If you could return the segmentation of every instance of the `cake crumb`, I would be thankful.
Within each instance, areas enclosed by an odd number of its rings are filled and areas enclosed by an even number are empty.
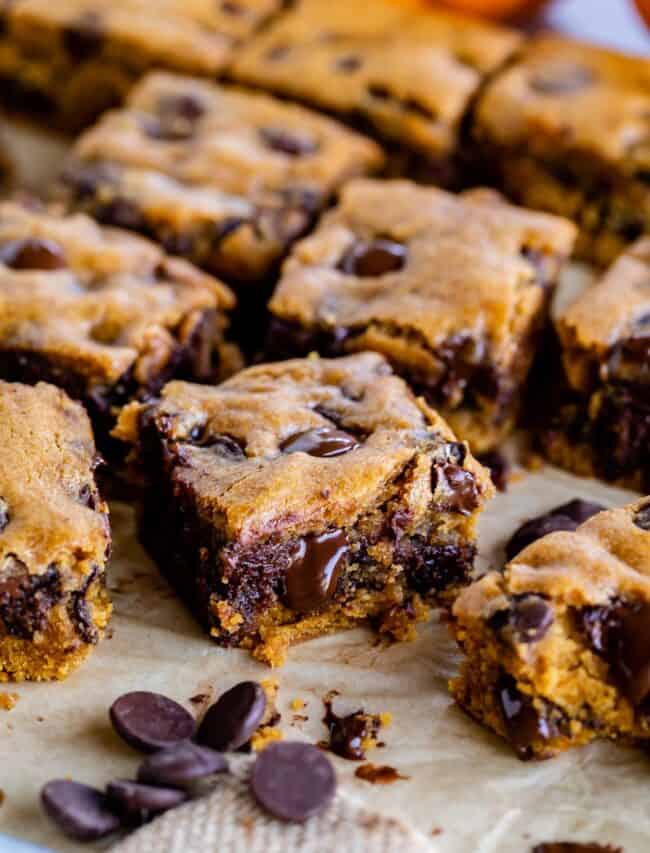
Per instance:
[[[20,697],[17,693],[0,692],[0,709],[7,711],[11,711],[17,703]]]
[[[299,698],[294,698],[291,703],[290,706],[293,711],[299,711],[306,707],[306,702]]]
[[[251,749],[255,752],[260,752],[270,745],[272,743],[283,740],[282,732],[277,728],[270,726],[262,726],[252,735],[250,742]]]

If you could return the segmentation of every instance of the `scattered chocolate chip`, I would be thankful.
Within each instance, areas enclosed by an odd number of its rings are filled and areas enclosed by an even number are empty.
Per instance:
[[[349,546],[347,534],[342,530],[333,530],[319,535],[312,535],[301,538],[296,544],[295,552],[286,576],[286,596],[288,607],[300,613],[316,612],[328,604],[335,592],[338,580],[348,556]]]
[[[513,745],[519,758],[527,760],[534,756],[533,746],[538,742],[547,740],[556,734],[557,730],[554,723],[540,715],[533,705],[532,700],[519,690],[515,681],[511,676],[503,675],[496,686],[495,699],[497,707],[501,714],[508,738]]]
[[[76,62],[82,62],[94,56],[101,50],[104,40],[104,32],[99,14],[93,11],[89,11],[82,15],[78,22],[64,29],[62,35],[63,44],[69,56]]]
[[[610,845],[604,845],[596,843],[568,842],[548,842],[537,845],[533,848],[532,853],[623,853],[623,848]]]
[[[194,736],[196,726],[195,721],[188,711],[174,701],[159,694],[143,691],[135,691],[124,695],[117,699],[110,708],[110,718],[115,731],[131,746],[144,752],[154,752]]]
[[[331,763],[323,753],[315,747],[308,744],[295,742],[282,742],[272,744],[259,754],[251,773],[251,790],[255,798],[262,807],[279,819],[292,822],[302,822],[326,809],[334,798],[336,787],[336,777]]]
[[[68,837],[78,841],[94,841],[116,832],[121,826],[120,819],[110,806],[108,799],[102,792],[80,783],[66,780],[55,780],[46,784],[41,791],[41,802],[46,813]]]
[[[470,515],[480,504],[480,494],[476,479],[472,473],[455,464],[445,464],[432,466],[432,490],[436,495],[436,500],[446,511],[459,513],[463,515]]]
[[[4,498],[0,497],[0,533],[2,533],[7,527],[9,523],[10,519],[8,502]]]
[[[356,244],[344,254],[339,264],[339,269],[346,274],[362,277],[376,277],[399,271],[405,266],[407,257],[407,248],[401,244],[387,239],[377,239],[369,242],[361,242]]]
[[[315,457],[326,458],[336,457],[354,450],[360,446],[356,439],[350,434],[340,430],[324,427],[326,428],[317,428],[297,433],[284,440],[280,445],[280,449],[285,453],[291,453],[302,452]]]
[[[541,640],[547,633],[554,620],[553,609],[543,597],[532,594],[524,594],[514,598],[509,611],[509,623],[519,643],[532,643]]]
[[[0,262],[15,270],[37,270],[52,271],[67,268],[67,263],[63,249],[54,241],[38,238],[29,238],[8,242],[0,245]]]
[[[634,524],[639,528],[645,531],[650,531],[650,503],[640,508],[636,513],[634,517]]]
[[[184,791],[176,789],[143,784],[129,780],[117,779],[107,785],[106,792],[109,801],[120,815],[127,818],[134,819],[138,822],[145,822],[149,817],[179,806],[189,798]]]
[[[165,787],[184,788],[199,780],[218,773],[222,773],[228,770],[226,759],[218,752],[207,747],[198,745],[190,741],[184,741],[158,751],[144,759],[138,770],[137,782]]]
[[[478,461],[483,465],[489,469],[491,477],[495,487],[501,492],[507,492],[510,464],[505,455],[498,451],[493,451],[479,456]]]
[[[544,95],[556,95],[573,94],[592,85],[596,79],[593,71],[586,67],[571,63],[557,65],[550,65],[544,69],[537,69],[530,80],[530,85],[533,90]]]
[[[236,750],[248,743],[262,721],[267,705],[265,692],[257,682],[247,681],[236,685],[225,693],[207,711],[198,730],[197,739],[200,743],[220,751]]]
[[[323,721],[329,731],[329,740],[326,745],[329,750],[343,758],[356,761],[362,761],[365,757],[365,745],[370,741],[375,740],[381,727],[381,722],[379,716],[367,714],[362,709],[345,716],[339,716],[334,713],[331,698],[324,701],[326,712]]]
[[[339,57],[334,64],[336,69],[345,73],[352,73],[362,68],[363,62],[360,56],[351,54]]]
[[[315,153],[319,147],[317,143],[312,139],[302,136],[298,136],[276,128],[260,128],[259,135],[266,146],[275,151],[293,157],[303,156]]]
[[[506,545],[505,549],[507,559],[512,560],[526,547],[541,538],[554,532],[561,531],[574,531],[583,523],[594,515],[605,509],[602,505],[579,499],[575,499],[526,522],[517,529]]]

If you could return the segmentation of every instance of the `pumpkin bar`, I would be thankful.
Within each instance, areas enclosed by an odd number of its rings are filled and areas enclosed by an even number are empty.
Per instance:
[[[375,0],[370,11],[366,0],[303,0],[238,51],[228,71],[234,79],[302,101],[342,117],[354,125],[373,132],[394,150],[398,167],[433,183],[454,184],[463,118],[482,83],[512,55],[523,40],[517,32],[442,11],[419,12],[388,0]]]
[[[571,218],[581,225],[578,254],[604,265],[613,260],[628,244],[650,230],[650,59],[625,55],[547,35],[531,41],[520,58],[491,81],[478,101],[472,125],[473,137],[487,176],[517,202]]]
[[[581,475],[601,477],[646,492],[650,492],[650,237],[640,240],[616,261],[599,282],[585,291],[557,317],[556,324],[561,353],[560,377],[556,383],[556,400],[548,408],[552,415],[543,428],[542,441],[545,451],[552,461]]]
[[[273,357],[304,355],[313,350],[329,356],[367,349],[381,352],[410,385],[447,419],[456,433],[481,454],[499,444],[515,423],[524,384],[537,347],[538,338],[563,261],[571,252],[576,228],[566,220],[509,206],[493,191],[479,190],[457,195],[403,181],[388,182],[361,180],[346,185],[338,207],[324,217],[314,234],[298,244],[284,266],[282,277],[269,305],[272,315],[267,351]]]
[[[494,491],[488,474],[431,408],[416,399],[379,354],[363,353],[336,360],[305,359],[251,367],[215,388],[176,381],[165,386],[159,400],[131,405],[122,411],[115,434],[121,439],[133,443],[149,484],[141,517],[140,537],[161,569],[219,645],[249,648],[258,659],[274,665],[283,662],[288,647],[295,642],[370,620],[383,636],[408,639],[432,602],[449,602],[469,577],[475,553],[474,527],[481,508]]]
[[[64,678],[84,660],[100,638],[112,611],[105,585],[105,571],[111,544],[108,509],[99,494],[93,472],[98,462],[90,422],[82,407],[59,389],[41,382],[34,387],[0,382],[0,610],[0,681],[44,680]]]
[[[553,532],[524,549],[502,572],[492,572],[462,591],[454,605],[451,626],[465,656],[460,675],[450,684],[454,697],[468,713],[508,741],[521,759],[548,758],[564,750],[604,737],[625,742],[646,742],[650,737],[649,707],[650,623],[650,500],[646,498],[632,505],[596,514],[573,532]]]
[[[168,251],[182,255],[234,285],[245,300],[262,305],[267,301],[269,282],[290,245],[304,233],[344,180],[378,170],[384,159],[377,145],[326,117],[273,98],[178,75],[160,72],[148,75],[132,93],[124,109],[108,113],[76,143],[74,155],[63,176],[63,196],[69,204],[92,215],[103,223],[138,230],[160,241]]]
[[[119,103],[137,79],[153,66],[214,78],[222,70],[233,50],[283,7],[283,0],[121,0],[106,4],[91,0],[0,0],[0,98],[9,109],[31,115],[61,129],[74,131],[90,123],[104,110]]]
[[[31,384],[43,380],[59,386],[85,404],[91,416],[102,452],[110,452],[109,432],[113,425],[115,412],[128,401],[156,393],[167,380],[175,376],[210,381],[238,363],[238,352],[224,340],[228,310],[234,306],[234,297],[225,286],[180,259],[169,257],[156,245],[127,232],[101,227],[83,215],[62,218],[57,212],[12,202],[0,204],[0,379]]]

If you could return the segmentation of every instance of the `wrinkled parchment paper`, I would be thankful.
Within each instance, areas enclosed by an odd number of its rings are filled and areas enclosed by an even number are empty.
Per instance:
[[[0,685],[0,692],[15,692],[20,697],[13,711],[0,711],[0,787],[5,795],[0,810],[0,831],[62,851],[84,849],[68,841],[40,813],[38,789],[51,778],[68,776],[101,787],[113,777],[132,777],[139,759],[111,730],[106,711],[116,696],[133,689],[160,691],[200,711],[188,698],[206,693],[206,703],[240,679],[276,677],[280,684],[279,700],[284,736],[317,742],[324,736],[322,696],[333,688],[340,692],[337,709],[392,713],[394,723],[384,731],[386,746],[367,755],[375,763],[392,765],[409,779],[379,787],[353,777],[357,764],[334,758],[343,795],[417,828],[437,853],[526,853],[537,841],[557,839],[588,840],[621,844],[627,853],[650,850],[650,759],[638,750],[599,743],[539,764],[520,763],[506,745],[466,717],[451,703],[445,684],[457,669],[458,655],[444,625],[435,617],[414,643],[378,648],[371,633],[361,629],[307,643],[292,650],[284,668],[273,672],[253,661],[245,652],[221,650],[207,641],[135,540],[133,512],[123,503],[111,507],[115,547],[109,582],[116,608],[109,634],[87,663],[65,683]],[[577,496],[616,506],[634,498],[633,494],[547,468],[534,474],[516,469],[508,493],[497,497],[484,514],[480,527],[480,568],[502,564],[502,545],[522,520]],[[38,189],[60,159],[62,148],[36,139],[32,133],[11,132],[12,146],[19,155],[24,182]],[[563,301],[589,280],[577,269],[569,275],[560,297]],[[305,700],[307,721],[297,720],[289,705],[296,697]]]

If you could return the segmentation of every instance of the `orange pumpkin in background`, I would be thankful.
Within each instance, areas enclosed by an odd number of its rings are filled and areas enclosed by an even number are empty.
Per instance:
[[[640,14],[644,20],[647,26],[650,27],[650,0],[635,0],[637,8]]]
[[[548,3],[548,0],[399,0],[401,2],[422,7],[444,6],[465,13],[501,21],[523,19],[531,16]],[[650,7],[650,0],[638,0],[636,1]]]

